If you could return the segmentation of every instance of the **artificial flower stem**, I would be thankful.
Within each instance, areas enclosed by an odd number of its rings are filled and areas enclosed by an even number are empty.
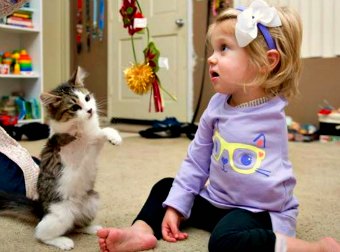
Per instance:
[[[136,0],[136,3],[139,10],[141,14],[143,14],[142,10],[138,1],[139,0]]]
[[[129,37],[131,37],[131,41],[133,53],[135,64],[139,63],[137,61],[137,60],[135,48],[133,36],[133,35]]]
[[[150,40],[149,29],[150,28],[146,27],[147,37],[147,45],[148,45]]]

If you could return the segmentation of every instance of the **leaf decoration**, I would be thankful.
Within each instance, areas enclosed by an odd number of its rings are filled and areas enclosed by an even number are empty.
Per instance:
[[[146,48],[145,48],[143,52],[144,52],[145,62],[152,68],[154,72],[157,72],[159,69],[158,62],[160,54],[160,52],[156,46],[153,42],[150,42]]]

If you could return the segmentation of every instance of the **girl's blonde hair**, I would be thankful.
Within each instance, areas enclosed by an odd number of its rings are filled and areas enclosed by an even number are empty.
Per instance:
[[[276,68],[269,72],[258,74],[252,82],[259,83],[264,89],[268,96],[272,96],[281,95],[288,99],[298,94],[298,84],[302,66],[300,53],[302,38],[302,22],[297,12],[287,7],[277,7],[278,14],[281,20],[282,26],[273,28],[267,27],[276,44],[280,56],[280,60]],[[250,57],[250,63],[258,69],[271,65],[267,56],[268,47],[265,40],[260,31],[258,31],[258,36],[249,44],[245,47]],[[209,27],[207,35],[208,40],[210,41],[212,31],[215,26],[227,20],[231,20],[226,25],[230,25],[225,29],[230,29],[235,35],[235,27],[237,16],[240,12],[240,11],[233,9],[228,9],[219,14],[214,23]]]

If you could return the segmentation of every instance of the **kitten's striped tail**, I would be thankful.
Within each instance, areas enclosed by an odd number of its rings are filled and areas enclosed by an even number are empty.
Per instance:
[[[9,194],[5,192],[0,191],[0,215],[5,216],[9,216],[18,218],[27,221],[31,221],[36,222],[43,218],[44,213],[42,205],[39,201],[32,200],[22,195]]]

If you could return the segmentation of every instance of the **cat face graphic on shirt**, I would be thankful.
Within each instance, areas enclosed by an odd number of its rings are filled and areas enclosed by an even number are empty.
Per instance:
[[[260,168],[262,162],[265,157],[265,135],[262,133],[255,137],[253,140],[254,145],[239,143],[234,143],[226,141],[220,134],[216,129],[213,138],[214,147],[213,152],[213,156],[216,161],[221,163],[223,171],[227,172],[229,167],[233,170],[238,173],[247,175],[252,174],[256,172],[261,174],[265,176],[269,176],[270,171]]]

